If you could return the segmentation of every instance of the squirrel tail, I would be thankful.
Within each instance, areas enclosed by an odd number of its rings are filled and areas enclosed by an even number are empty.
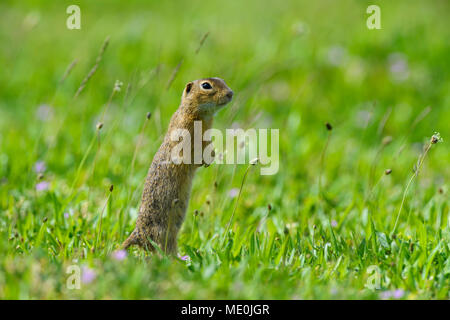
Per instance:
[[[135,230],[133,230],[133,231],[130,235],[123,243],[121,247],[121,248],[125,250],[129,247],[133,245],[138,245],[139,243],[139,239],[137,234]]]

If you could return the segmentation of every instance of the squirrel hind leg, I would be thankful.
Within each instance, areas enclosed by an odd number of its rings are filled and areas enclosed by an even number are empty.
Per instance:
[[[135,245],[140,245],[140,241],[138,235],[135,230],[130,234],[130,235],[123,243],[121,246],[122,249],[125,250],[129,247]]]

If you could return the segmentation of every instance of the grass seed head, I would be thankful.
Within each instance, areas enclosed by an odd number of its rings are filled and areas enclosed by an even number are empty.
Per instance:
[[[113,91],[118,92],[120,92],[123,85],[123,82],[122,82],[118,80],[115,81],[117,82],[115,82]]]
[[[439,142],[442,142],[443,140],[440,135],[440,134],[441,133],[435,132],[431,138],[430,142],[432,143],[430,144],[435,144]]]

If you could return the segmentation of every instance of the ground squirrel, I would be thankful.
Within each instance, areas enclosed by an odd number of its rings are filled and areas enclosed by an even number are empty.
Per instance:
[[[221,78],[206,78],[187,83],[182,95],[181,104],[170,120],[168,131],[159,149],[154,157],[146,178],[140,209],[135,228],[121,247],[125,249],[132,245],[137,245],[153,251],[154,247],[151,243],[150,239],[164,251],[168,253],[175,253],[177,246],[176,240],[178,232],[182,224],[189,201],[192,182],[196,169],[203,164],[186,163],[175,164],[172,158],[172,150],[180,142],[172,140],[171,135],[174,130],[185,129],[190,132],[190,139],[194,140],[194,121],[201,121],[202,129],[202,136],[205,131],[211,128],[214,114],[232,100],[233,92]],[[202,154],[205,147],[209,144],[202,141]],[[194,143],[190,143],[192,156],[194,153]]]

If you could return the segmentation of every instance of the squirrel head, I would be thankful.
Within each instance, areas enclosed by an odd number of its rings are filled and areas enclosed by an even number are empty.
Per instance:
[[[205,118],[213,116],[215,113],[232,100],[233,95],[233,91],[226,85],[225,81],[219,78],[206,78],[192,81],[186,84],[181,101],[181,106],[191,113],[196,115],[201,118]]]

